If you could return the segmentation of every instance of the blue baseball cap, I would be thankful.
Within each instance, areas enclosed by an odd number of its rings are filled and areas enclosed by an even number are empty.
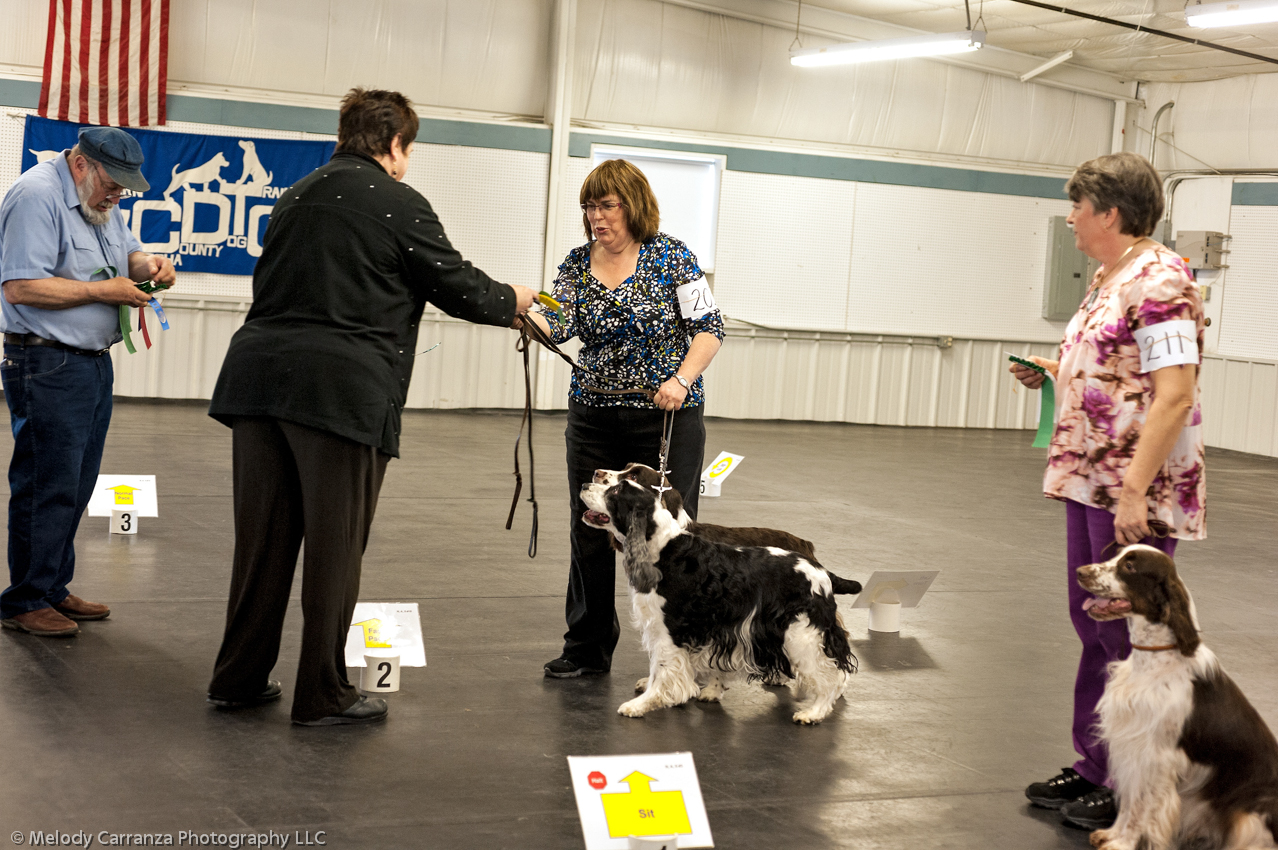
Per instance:
[[[116,127],[85,127],[79,130],[78,140],[81,152],[86,156],[100,163],[109,177],[122,187],[139,192],[146,192],[151,186],[139,170],[144,158],[140,145],[130,134]]]

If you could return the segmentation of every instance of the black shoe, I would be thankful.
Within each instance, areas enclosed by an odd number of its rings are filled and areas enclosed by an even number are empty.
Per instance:
[[[282,689],[280,681],[269,680],[264,691],[254,697],[238,699],[219,697],[210,693],[207,697],[208,702],[217,707],[227,709],[236,709],[254,706],[279,700],[282,694]]]
[[[318,726],[343,725],[369,723],[385,720],[388,714],[387,702],[383,699],[361,696],[358,701],[340,713],[309,721],[292,720],[294,724],[304,726]]]
[[[1062,773],[1045,782],[1033,783],[1026,788],[1025,794],[1032,804],[1045,808],[1060,809],[1065,805],[1081,798],[1100,787],[1084,778],[1073,769],[1068,767],[1063,769]]]
[[[608,670],[580,665],[564,656],[560,656],[544,665],[544,672],[546,677],[555,678],[573,678],[588,675],[600,675],[608,672]]]
[[[1062,807],[1061,812],[1066,824],[1089,830],[1105,829],[1111,827],[1115,823],[1118,812],[1117,802],[1111,789],[1101,786],[1090,793]]]

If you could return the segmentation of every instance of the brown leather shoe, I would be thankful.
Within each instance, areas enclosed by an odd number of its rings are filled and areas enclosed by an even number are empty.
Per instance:
[[[74,595],[69,595],[61,602],[53,607],[58,613],[71,620],[81,621],[106,619],[110,614],[109,606],[104,604],[86,601]]]
[[[50,607],[24,613],[11,618],[0,620],[0,626],[38,636],[59,637],[75,636],[79,631],[79,626]]]

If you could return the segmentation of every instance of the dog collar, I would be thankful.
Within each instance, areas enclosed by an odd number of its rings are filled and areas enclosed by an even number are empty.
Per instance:
[[[1154,652],[1155,651],[1165,651],[1179,648],[1175,644],[1169,645],[1147,646],[1132,644],[1130,648],[1137,650]]]

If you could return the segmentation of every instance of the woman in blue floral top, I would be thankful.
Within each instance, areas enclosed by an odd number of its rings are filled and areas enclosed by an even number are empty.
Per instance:
[[[577,362],[592,374],[573,373],[566,436],[571,518],[571,556],[566,612],[568,626],[562,655],[544,665],[547,677],[567,678],[608,672],[620,631],[615,605],[615,558],[606,532],[584,525],[580,489],[598,469],[620,469],[632,461],[657,466],[665,411],[675,411],[668,466],[669,482],[683,495],[686,511],[695,519],[705,437],[702,409],[704,390],[701,376],[722,344],[723,322],[696,259],[683,242],[657,231],[659,216],[657,201],[643,173],[623,159],[601,163],[587,178],[579,194],[588,244],[571,251],[560,268],[553,294],[563,307],[563,316],[543,312],[533,318],[557,344],[577,336],[583,344]],[[598,393],[595,389],[652,389],[655,398],[639,392],[621,395]]]

